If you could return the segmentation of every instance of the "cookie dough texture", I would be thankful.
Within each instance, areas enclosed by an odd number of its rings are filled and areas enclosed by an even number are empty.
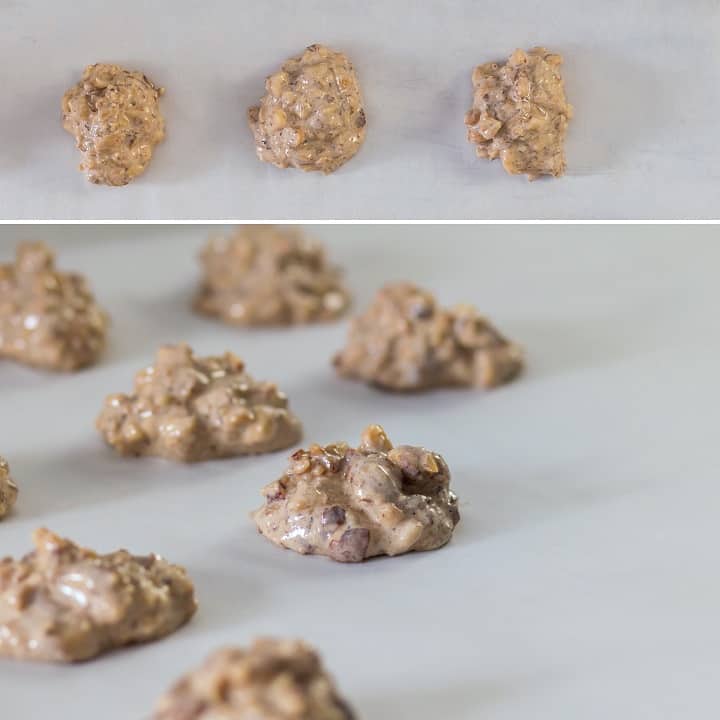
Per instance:
[[[203,279],[195,301],[196,310],[234,325],[286,325],[334,320],[343,314],[349,306],[350,296],[342,282],[340,271],[328,262],[322,245],[305,238],[299,229],[268,226],[246,226],[237,228],[229,237],[212,237],[202,252]]]
[[[82,153],[81,168],[91,183],[122,187],[145,171],[151,159],[155,146],[164,139],[165,125],[159,106],[159,99],[164,90],[155,86],[143,73],[127,70],[113,64],[96,64],[87,66],[80,81],[66,92],[62,100],[63,127],[75,137],[77,147]]]
[[[326,446],[313,445],[307,450],[299,450],[291,456],[289,468],[282,477],[264,488],[265,504],[252,515],[260,533],[276,544],[303,554],[322,554],[341,562],[360,562],[370,557],[436,549],[448,543],[459,518],[456,496],[449,490],[450,472],[441,455],[420,447],[404,446],[393,447],[382,428],[374,424],[365,429],[357,450],[342,442]]]
[[[258,158],[281,168],[293,167],[306,171],[333,172],[356,154],[364,142],[366,131],[366,118],[358,80],[353,66],[347,56],[318,44],[310,46],[299,56],[290,59],[282,65],[281,69],[266,80],[266,93],[258,105],[248,110],[249,123],[255,139]]]
[[[159,701],[151,720],[355,720],[356,716],[337,692],[315,651],[300,641],[270,639],[257,639],[248,649],[234,648],[221,649],[210,656],[201,667],[181,678]]]
[[[494,327],[471,306],[463,305],[448,309],[440,308],[432,294],[410,283],[389,284],[381,289],[366,312],[352,320],[346,347],[334,357],[335,368],[341,376],[364,381],[384,389],[398,391],[415,391],[446,386],[455,386],[491,388],[514,379],[523,369],[523,354],[519,347],[505,339]]]
[[[10,476],[10,472],[8,464],[4,458],[0,456],[0,520],[7,516],[11,511],[16,501],[18,493],[18,488]]]
[[[256,381],[246,372],[243,361],[229,352],[221,356],[197,358],[188,345],[164,346],[157,351],[155,364],[137,373],[133,393],[109,395],[96,424],[105,441],[123,456],[155,455],[182,462],[191,462],[247,454],[263,453],[286,448],[298,442],[301,436],[301,422],[289,411],[287,398],[273,383]]]
[[[0,357],[47,369],[65,371],[76,370],[96,363],[105,347],[108,322],[106,314],[98,307],[84,277],[78,274],[56,271],[53,252],[44,243],[23,243],[18,246],[15,263],[0,265]]]
[[[562,57],[541,47],[536,47],[526,52],[519,49],[514,52],[505,64],[487,63],[475,68],[472,78],[474,89],[473,105],[465,117],[469,141],[477,146],[475,151],[479,157],[493,159],[499,158],[508,174],[526,174],[531,181],[543,175],[562,176],[566,168],[564,141],[568,124],[574,111],[566,99],[564,86],[560,71]]]
[[[118,647],[159,639],[175,631],[191,618],[197,607],[193,586],[184,569],[168,563],[157,555],[134,556],[123,550],[101,555],[77,545],[45,529],[37,529],[33,535],[34,550],[20,559],[5,558],[0,561],[0,655],[25,660],[68,662],[87,660]]]

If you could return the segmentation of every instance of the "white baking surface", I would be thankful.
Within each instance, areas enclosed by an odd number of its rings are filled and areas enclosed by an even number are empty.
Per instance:
[[[208,231],[202,227],[93,227],[33,229],[59,249],[61,266],[86,272],[113,319],[110,350],[100,366],[76,375],[51,375],[0,362],[0,452],[7,457],[21,490],[16,514],[0,524],[0,555],[25,553],[32,529],[42,524],[105,552],[123,545],[139,553],[156,551],[187,567],[197,586],[201,610],[190,624],[167,639],[76,666],[56,667],[0,661],[2,719],[141,720],[176,676],[198,664],[211,649],[264,634],[300,636],[315,644],[362,720],[609,720],[684,720],[717,717],[720,674],[720,586],[716,563],[720,493],[717,469],[718,394],[717,269],[720,253],[713,227],[314,227],[344,267],[360,308],[387,279],[411,278],[436,291],[442,302],[473,301],[528,350],[529,368],[525,378],[493,393],[449,391],[413,396],[389,395],[334,377],[328,358],[343,344],[345,324],[267,331],[240,331],[192,314],[187,307],[197,276],[194,257]],[[421,443],[444,454],[452,470],[463,518],[450,545],[438,551],[348,566],[280,550],[258,535],[247,516],[261,501],[259,489],[283,472],[289,452],[184,467],[157,460],[120,459],[104,446],[92,424],[106,393],[129,390],[134,372],[150,361],[157,343],[187,340],[202,354],[236,350],[257,377],[277,380],[305,424],[305,441],[356,440],[365,423],[381,422],[397,443]],[[13,242],[31,229],[0,228],[0,256],[9,256]]]
[[[0,217],[76,219],[320,219],[719,218],[720,155],[717,126],[720,111],[720,13],[717,0],[608,0],[592,3],[563,0],[520,0],[490,3],[473,0],[271,0],[267,2],[163,0],[128,0],[112,3],[89,0],[0,0],[0,73],[3,85],[0,111]],[[369,122],[366,145],[352,161],[330,177],[278,169],[257,161],[244,112],[262,96],[264,77],[311,42],[322,42],[347,52],[357,67],[366,99]],[[563,54],[568,97],[577,110],[567,139],[568,176],[529,184],[523,177],[507,177],[499,163],[480,160],[466,141],[463,117],[471,102],[470,70],[478,63],[507,57],[514,48],[543,44]],[[140,69],[168,90],[161,107],[167,121],[167,139],[157,150],[149,170],[127,188],[91,186],[76,169],[80,160],[72,138],[60,126],[60,100],[64,91],[78,80],[84,66],[101,60]]]

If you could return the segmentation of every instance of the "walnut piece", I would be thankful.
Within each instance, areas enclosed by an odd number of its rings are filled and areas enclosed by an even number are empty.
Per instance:
[[[380,425],[366,427],[357,450],[342,442],[326,446],[313,445],[307,450],[299,450],[291,456],[289,468],[283,476],[263,489],[266,503],[252,515],[260,533],[276,544],[303,554],[322,554],[341,562],[359,562],[370,557],[436,549],[448,543],[459,518],[456,496],[449,490],[450,474],[444,459],[439,455],[420,447],[400,446],[394,448]]]
[[[182,677],[159,701],[151,720],[277,720],[354,720],[355,714],[337,692],[333,682],[325,670],[316,652],[302,642],[264,638],[255,641],[247,650],[239,648],[227,648],[216,651],[196,670]]]
[[[284,325],[335,320],[349,307],[350,297],[342,283],[340,271],[328,263],[322,244],[307,240],[299,229],[262,225],[237,227],[232,236],[211,238],[201,255],[205,275],[195,301],[196,310],[235,325]]]
[[[7,516],[11,511],[16,501],[18,493],[18,489],[10,475],[10,471],[7,461],[0,455],[0,520]]]
[[[465,117],[469,141],[477,146],[476,152],[479,157],[494,159],[500,157],[504,168],[510,174],[526,174],[531,181],[543,175],[562,176],[566,168],[564,141],[568,124],[573,114],[572,106],[567,103],[560,67],[563,58],[539,46],[528,51],[516,50],[504,64],[486,63],[475,68],[472,77],[474,92],[473,105]]]
[[[0,655],[26,660],[69,662],[87,660],[118,647],[159,639],[175,631],[191,618],[197,607],[193,585],[183,568],[170,564],[157,555],[133,556],[123,549],[104,556],[80,547],[46,529],[37,529],[33,535],[35,550],[16,561],[8,557],[0,560]]]
[[[157,351],[155,364],[137,373],[132,394],[117,394],[108,396],[96,425],[108,444],[121,454],[130,456],[155,455],[182,462],[192,462],[239,455],[263,453],[285,448],[298,442],[301,436],[301,423],[289,410],[287,397],[271,382],[258,382],[245,372],[244,362],[230,352],[218,357],[196,358],[188,344],[164,346]]]
[[[343,377],[363,380],[384,389],[398,391],[414,391],[445,386],[476,386],[491,388],[514,379],[524,366],[521,348],[507,340],[471,306],[458,306],[448,310],[440,308],[432,294],[410,283],[389,284],[381,289],[366,312],[352,320],[346,347],[332,360],[337,371]]]
[[[84,276],[56,271],[53,252],[44,243],[20,243],[14,264],[0,264],[0,357],[47,369],[66,371],[76,370],[95,363],[105,347],[108,317],[97,305]]]
[[[258,159],[282,168],[293,167],[306,171],[321,171],[327,174],[333,172],[356,154],[364,141],[366,132],[366,117],[358,81],[354,68],[347,56],[318,44],[310,45],[300,56],[291,58],[282,65],[281,70],[267,78],[265,95],[258,106],[248,109],[248,118],[255,140]]]
[[[159,108],[159,98],[165,90],[157,87],[142,73],[126,70],[113,64],[94,64],[86,67],[81,80],[64,94],[62,101],[63,127],[74,136],[83,158],[80,166],[91,183],[122,187],[146,170],[155,147],[165,137],[165,124]]]

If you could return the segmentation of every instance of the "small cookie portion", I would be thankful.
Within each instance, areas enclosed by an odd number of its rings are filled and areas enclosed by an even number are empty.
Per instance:
[[[341,562],[360,562],[370,557],[436,549],[448,543],[459,520],[456,496],[449,490],[450,472],[443,458],[438,454],[420,447],[400,446],[394,448],[381,427],[374,425],[366,427],[357,450],[342,442],[326,446],[313,445],[307,450],[299,450],[291,456],[289,467],[284,476],[262,489],[267,502],[252,515],[260,533],[276,544],[303,554],[322,554]]]
[[[91,183],[122,187],[146,170],[155,147],[165,137],[165,124],[159,108],[159,99],[165,90],[157,87],[141,72],[129,71],[114,64],[95,64],[86,67],[80,81],[65,93],[62,100],[63,128],[74,136],[83,159],[80,167]]]
[[[263,638],[254,641],[248,649],[232,647],[216,651],[196,670],[182,677],[158,702],[151,720],[277,720],[355,720],[356,715],[339,695],[330,676],[326,672],[317,653],[302,641]]]
[[[169,563],[157,555],[135,556],[122,549],[102,556],[42,528],[33,533],[34,550],[17,561],[8,557],[0,560],[0,655],[25,660],[56,662],[70,662],[87,660],[119,647],[159,639],[175,631],[191,618],[197,607],[193,585],[183,568]]]
[[[410,283],[389,284],[381,289],[366,312],[352,320],[346,347],[334,357],[333,364],[342,377],[362,380],[386,390],[403,391],[418,391],[432,388],[458,386],[491,388],[513,380],[523,369],[523,353],[519,347],[505,339],[488,320],[478,314],[473,306],[463,305],[448,309],[440,308],[432,294]]]
[[[18,489],[10,475],[10,471],[7,461],[0,455],[0,520],[7,516],[11,511],[16,501],[18,493]]]
[[[346,311],[350,302],[350,295],[342,283],[340,270],[328,263],[323,246],[319,243],[306,239],[299,229],[256,225],[239,227],[228,237],[211,238],[201,254],[204,276],[194,304],[196,311],[219,318],[228,323],[242,326],[265,325],[287,325],[335,320]]]
[[[280,71],[267,78],[265,95],[258,106],[248,109],[249,123],[255,139],[257,155],[259,159],[282,168],[293,167],[306,171],[320,171],[327,174],[334,171],[353,157],[364,142],[366,131],[366,117],[356,71],[347,56],[317,43],[308,47],[303,54],[285,61]]]
[[[131,456],[154,455],[181,462],[193,462],[240,455],[264,453],[286,448],[298,442],[302,432],[300,420],[288,409],[288,399],[273,383],[256,381],[246,372],[243,361],[229,351],[221,356],[197,358],[187,343],[173,346],[163,346],[157,352],[155,364],[137,373],[132,394],[117,394],[108,396],[96,425],[106,442],[122,455]]]
[[[562,57],[541,47],[536,47],[526,52],[519,49],[514,52],[505,64],[487,63],[476,67],[472,76],[474,91],[473,105],[465,117],[469,141],[477,146],[476,152],[479,157],[493,159],[500,158],[505,169],[510,174],[526,174],[531,181],[543,175],[562,176],[566,168],[564,141],[568,124],[573,114],[572,106],[568,104],[560,71]]]
[[[105,347],[108,322],[108,317],[97,305],[85,278],[79,274],[56,271],[54,254],[43,242],[23,243],[18,246],[15,263],[0,265],[0,357],[46,369],[64,371],[76,370],[96,363]]]

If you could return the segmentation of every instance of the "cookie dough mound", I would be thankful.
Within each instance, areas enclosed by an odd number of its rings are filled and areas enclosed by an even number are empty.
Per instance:
[[[307,240],[298,229],[261,226],[238,227],[230,237],[212,238],[201,254],[204,276],[195,303],[196,310],[235,325],[285,325],[334,320],[345,312],[350,302],[349,293],[342,284],[340,271],[327,263],[323,247],[318,243]]]
[[[365,429],[357,450],[343,443],[322,447],[318,445],[293,453],[286,475],[262,489],[267,503],[253,514],[258,530],[275,544],[303,554],[322,554],[341,562],[360,562],[370,557],[436,549],[448,543],[459,518],[456,496],[449,490],[450,474],[444,459],[439,455],[420,447],[400,446],[394,448],[381,427],[374,424]]]
[[[159,98],[165,90],[157,87],[142,73],[126,70],[116,65],[96,64],[86,67],[80,82],[65,93],[62,100],[63,128],[74,136],[83,158],[81,167],[91,183],[122,187],[146,170],[156,146],[165,136],[164,121],[159,109]]]
[[[562,176],[566,168],[564,141],[568,123],[574,111],[566,99],[563,81],[559,69],[563,58],[538,46],[526,52],[519,49],[514,52],[505,64],[487,63],[475,68],[472,78],[474,89],[473,108],[466,114],[465,123],[468,128],[468,140],[477,146],[476,152],[479,157],[493,159],[500,157],[504,168],[510,174],[526,174],[531,181],[543,175]]]
[[[363,380],[384,389],[399,391],[414,391],[446,386],[475,386],[490,388],[512,380],[519,374],[523,366],[522,352],[518,346],[509,342],[471,306],[458,306],[448,310],[439,308],[433,295],[412,284],[398,283],[385,286],[378,293],[366,313],[352,320],[347,346],[333,358],[337,372],[344,377]]]
[[[106,314],[98,307],[85,279],[78,274],[58,272],[55,268],[54,255],[44,243],[24,243],[19,245],[15,262],[11,264],[0,264],[0,357],[51,370],[69,371],[92,365],[97,361],[105,346],[108,321]]]
[[[337,693],[333,682],[325,670],[316,652],[302,642],[264,638],[256,640],[249,649],[229,648],[219,650],[212,654],[200,668],[181,678],[159,701],[152,720],[276,720],[354,720],[356,716]]]
[[[159,639],[175,631],[191,618],[197,607],[193,585],[183,568],[170,564],[157,555],[134,556],[123,550],[101,555],[60,537],[46,529],[37,529],[33,535],[35,550],[18,560],[6,558],[0,560],[0,655],[26,660],[69,662],[87,660],[118,647]]]
[[[142,370],[136,375],[133,394],[114,394],[108,397],[96,424],[107,443],[123,456],[155,455],[182,462],[192,462],[239,455],[263,453],[286,448],[298,442],[301,436],[301,423],[289,410],[287,397],[271,382],[258,382],[245,372],[244,362],[230,352],[218,357],[196,358],[188,344],[164,346],[157,351],[155,365]]]
[[[366,130],[366,117],[358,81],[354,68],[347,56],[321,45],[315,44],[308,47],[302,55],[292,58],[283,64],[281,70],[266,80],[266,93],[259,105],[248,109],[249,122],[254,136],[258,158],[282,168],[293,167],[306,171],[322,171],[328,175],[353,157],[364,142]]]
[[[18,493],[18,488],[10,476],[9,471],[9,467],[5,459],[0,456],[0,521],[10,513],[16,501]]]

